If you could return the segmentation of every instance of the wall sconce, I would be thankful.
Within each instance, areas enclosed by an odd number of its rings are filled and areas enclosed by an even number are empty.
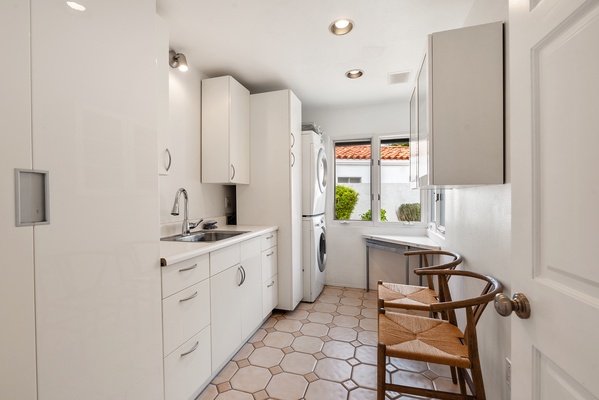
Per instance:
[[[173,50],[169,50],[169,65],[173,68],[178,68],[179,70],[184,72],[188,70],[187,60],[186,59],[185,55],[181,53],[177,53]]]

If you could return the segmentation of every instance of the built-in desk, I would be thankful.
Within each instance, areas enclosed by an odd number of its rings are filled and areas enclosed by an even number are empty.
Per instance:
[[[399,254],[414,250],[439,250],[441,247],[429,238],[424,236],[411,236],[389,235],[363,235],[366,243],[366,290],[369,291],[369,252],[370,248],[374,248]],[[409,284],[409,257],[405,257],[405,268],[406,284]],[[422,278],[420,275],[419,284],[422,285]]]

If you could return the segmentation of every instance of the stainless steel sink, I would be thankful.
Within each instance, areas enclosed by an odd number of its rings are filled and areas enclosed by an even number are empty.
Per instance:
[[[234,237],[248,232],[242,231],[197,231],[193,232],[189,235],[184,236],[180,234],[167,237],[161,238],[162,241],[169,241],[192,242],[213,242],[222,240]]]

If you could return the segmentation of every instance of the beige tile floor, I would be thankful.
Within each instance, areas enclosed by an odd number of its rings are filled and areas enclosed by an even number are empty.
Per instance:
[[[268,399],[291,400],[376,400],[376,353],[377,331],[376,292],[328,286],[314,303],[302,303],[292,312],[275,311],[272,315],[204,390],[197,400],[259,400]],[[387,365],[388,379],[419,386],[453,391],[458,391],[457,386],[451,383],[449,368],[425,363],[391,358]],[[409,400],[417,397],[387,393],[387,399]]]

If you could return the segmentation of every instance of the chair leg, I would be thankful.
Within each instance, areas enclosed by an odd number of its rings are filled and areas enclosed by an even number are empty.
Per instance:
[[[456,371],[456,367],[451,366],[450,369],[452,382],[453,384],[457,384],[458,383]]]
[[[477,358],[473,363],[471,370],[472,374],[472,379],[474,388],[473,389],[475,398],[478,400],[486,400],[483,378],[479,360]]]
[[[457,368],[457,372],[460,389],[460,393],[466,395],[467,393],[465,381],[465,377],[464,375],[468,373],[462,368]]]
[[[377,400],[385,400],[385,394],[386,390],[385,388],[386,374],[386,362],[387,358],[386,355],[386,348],[384,343],[378,343],[377,360]]]

